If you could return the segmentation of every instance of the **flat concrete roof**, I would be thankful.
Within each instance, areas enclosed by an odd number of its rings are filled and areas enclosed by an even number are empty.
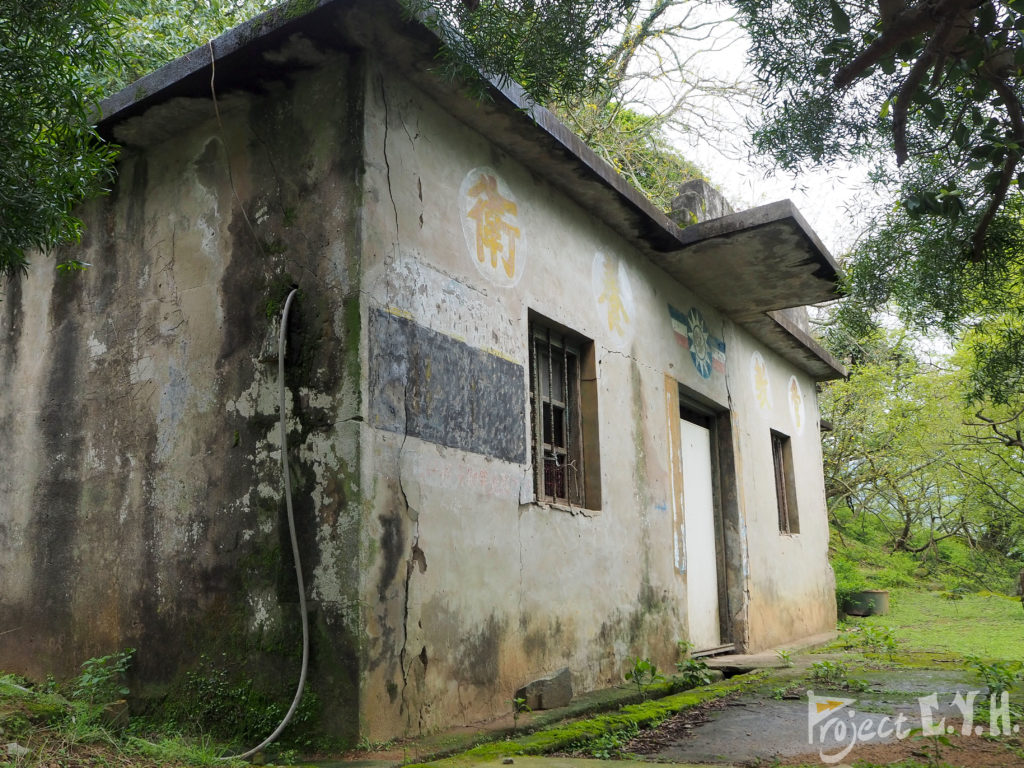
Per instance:
[[[671,275],[804,370],[820,380],[844,375],[844,368],[806,335],[774,320],[766,313],[835,299],[840,270],[829,253],[790,201],[781,201],[681,229],[595,153],[549,111],[532,103],[518,84],[491,82],[485,102],[469,97],[462,89],[433,75],[439,41],[425,25],[404,16],[397,0],[292,0],[241,25],[136,82],[102,102],[98,130],[108,139],[133,144],[132,122],[150,109],[174,99],[182,106],[178,119],[190,120],[213,115],[211,80],[221,101],[237,90],[261,92],[267,83],[317,64],[319,50],[369,51],[385,59],[451,113],[599,218]],[[173,120],[164,123],[165,132],[177,130]]]

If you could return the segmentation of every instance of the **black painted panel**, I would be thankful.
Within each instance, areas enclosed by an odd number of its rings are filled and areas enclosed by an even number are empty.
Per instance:
[[[525,409],[526,405],[525,378],[522,366],[471,346],[406,319],[378,309],[371,309],[368,331],[369,345],[369,392],[370,424],[376,428],[416,437],[431,442],[517,463],[526,463]]]

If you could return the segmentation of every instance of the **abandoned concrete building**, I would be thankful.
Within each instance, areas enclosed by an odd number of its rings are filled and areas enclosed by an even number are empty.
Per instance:
[[[283,297],[297,285],[286,363],[288,450],[312,635],[311,685],[324,727],[346,738],[385,738],[495,717],[521,685],[568,666],[576,691],[621,684],[627,659],[642,655],[670,669],[681,639],[702,651],[769,649],[835,627],[815,385],[842,369],[808,334],[803,306],[834,299],[838,268],[789,201],[677,227],[543,109],[530,106],[515,86],[490,88],[490,100],[479,102],[431,73],[437,42],[427,29],[402,17],[394,0],[321,0],[303,14],[271,12],[169,65],[105,102],[100,130],[123,147],[112,193],[81,206],[85,239],[57,256],[91,264],[85,271],[56,271],[53,259],[37,257],[25,279],[8,285],[0,313],[0,667],[33,676],[68,675],[86,658],[134,646],[133,688],[142,695],[164,696],[202,656],[274,690],[288,690],[297,673],[298,609],[282,501],[274,341]]]

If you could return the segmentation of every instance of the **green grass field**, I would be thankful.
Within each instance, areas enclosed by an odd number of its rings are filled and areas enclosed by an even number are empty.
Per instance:
[[[961,600],[948,600],[940,592],[926,592],[898,589],[890,592],[891,614],[856,620],[858,624],[891,627],[903,651],[944,652],[964,656],[972,654],[987,659],[1024,661],[1024,609],[1019,598],[993,594],[965,594]]]

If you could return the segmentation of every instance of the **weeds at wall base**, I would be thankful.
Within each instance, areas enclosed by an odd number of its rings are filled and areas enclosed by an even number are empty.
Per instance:
[[[129,721],[127,701],[114,698],[128,694],[125,682],[132,649],[85,661],[80,675],[61,687],[51,679],[36,688],[24,678],[0,674],[0,768],[26,768],[39,765],[75,768],[100,765],[109,768],[145,768],[170,765],[209,766],[234,764],[220,756],[238,751],[234,745],[248,745],[236,730],[275,727],[282,707],[249,686],[234,686],[226,674],[201,675],[212,670],[196,670],[186,683],[193,686],[192,720],[184,725],[173,722],[173,708],[161,713],[161,719],[135,717]],[[316,722],[318,703],[315,696],[307,696],[299,710],[299,725]],[[282,749],[278,743],[269,748],[268,754],[293,763],[298,755],[294,750]],[[219,740],[205,729],[212,725],[232,732]],[[309,730],[299,729],[303,747],[314,747]],[[211,717],[209,721],[199,721],[198,715]]]
[[[130,734],[110,723],[109,704],[69,699],[52,692],[32,689],[25,681],[9,676],[0,676],[0,732],[5,748],[0,759],[0,767],[19,768],[41,765],[65,768],[84,768],[95,766],[110,768],[146,768],[163,765],[201,766],[232,765],[219,759],[225,748],[209,739],[191,739],[176,735],[160,734],[151,741]]]

